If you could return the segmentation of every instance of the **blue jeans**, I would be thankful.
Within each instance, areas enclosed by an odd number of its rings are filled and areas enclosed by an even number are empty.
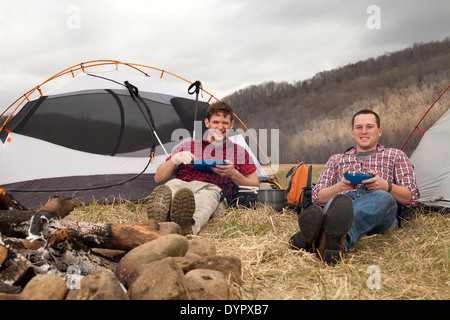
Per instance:
[[[345,241],[345,246],[347,250],[355,246],[357,242],[362,236],[386,232],[397,219],[396,217],[398,205],[394,198],[387,191],[377,191],[373,192],[363,189],[358,189],[360,190],[350,192],[345,195],[349,196],[353,202],[353,223],[351,228],[347,234]],[[324,208],[325,214],[327,210],[331,201],[331,199]]]

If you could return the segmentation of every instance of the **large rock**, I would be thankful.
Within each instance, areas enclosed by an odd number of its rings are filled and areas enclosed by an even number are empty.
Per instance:
[[[21,294],[21,300],[64,300],[69,290],[66,282],[60,277],[56,275],[41,274],[32,278],[27,284],[24,288]]]
[[[116,269],[116,275],[123,284],[127,284],[127,279],[136,268],[142,265],[168,257],[183,257],[186,253],[188,249],[188,240],[183,236],[175,234],[170,234],[139,246],[128,252],[120,261]]]
[[[182,270],[173,258],[168,257],[163,259],[141,266],[137,272],[139,273],[136,279],[130,287],[128,291],[129,297],[133,300],[187,300],[191,298],[187,289],[186,280]]]
[[[192,300],[225,300],[229,299],[228,294],[228,288],[226,283],[224,274],[220,271],[204,269],[196,269],[191,271],[186,274],[186,279],[188,290]]]
[[[216,255],[216,248],[214,244],[206,240],[202,239],[194,239],[189,241],[189,247],[188,252],[196,254],[202,257],[204,257]]]
[[[66,300],[129,300],[128,296],[116,277],[112,271],[105,268],[97,270],[80,280],[80,289],[71,289],[67,295]]]
[[[181,234],[181,230],[180,226],[176,223],[172,222],[158,222],[158,231],[161,235],[176,234]]]
[[[241,274],[242,272],[242,267],[240,259],[235,256],[219,256],[209,256],[199,260],[193,262],[188,265],[185,270],[186,273],[192,270],[197,269],[206,269],[219,271],[223,273],[224,275],[229,276],[232,281],[240,285],[242,284]]]

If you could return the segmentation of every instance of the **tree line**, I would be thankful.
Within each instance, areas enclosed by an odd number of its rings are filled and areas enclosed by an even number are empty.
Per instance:
[[[387,147],[401,148],[406,139],[422,116],[439,95],[450,85],[450,37],[440,41],[415,44],[405,49],[344,66],[333,70],[320,72],[310,79],[299,81],[293,83],[268,81],[258,85],[253,85],[235,92],[223,99],[232,106],[235,112],[248,128],[261,129],[280,129],[280,163],[296,163],[300,161],[312,163],[325,163],[330,155],[342,152],[352,145],[350,120],[353,114],[362,109],[372,109],[380,115],[383,132],[380,142]],[[434,107],[421,125],[422,129],[427,130],[450,106],[450,93],[446,93]],[[412,137],[403,150],[410,156],[420,140],[421,136],[417,131]]]

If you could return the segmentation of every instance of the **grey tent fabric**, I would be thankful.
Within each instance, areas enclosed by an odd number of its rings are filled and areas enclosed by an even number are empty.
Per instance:
[[[415,170],[420,192],[420,203],[426,205],[444,207],[450,207],[450,108],[425,134],[414,152],[410,158]]]

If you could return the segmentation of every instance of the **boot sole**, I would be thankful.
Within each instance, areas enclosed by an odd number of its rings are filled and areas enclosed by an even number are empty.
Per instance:
[[[172,191],[168,186],[164,185],[159,185],[161,186],[156,187],[150,195],[148,199],[147,212],[147,218],[155,220],[158,222],[164,222],[169,221],[169,215],[172,199]]]
[[[182,188],[175,193],[172,203],[170,214],[170,220],[176,223],[180,226],[182,235],[192,233],[193,217],[195,210],[195,200],[194,195],[191,190],[186,188]]]
[[[314,205],[302,211],[298,219],[298,223],[300,231],[296,233],[291,237],[290,242],[292,249],[302,249],[315,251],[315,247],[314,244],[315,240],[319,234],[325,215],[321,207]]]
[[[353,223],[353,204],[351,199],[347,196],[340,194],[338,194],[333,200],[328,209],[323,224],[323,232],[325,236],[325,242],[323,251],[321,252],[322,258],[327,264],[334,264],[342,260],[342,252],[346,249],[341,247],[341,240],[347,233],[350,229]]]

